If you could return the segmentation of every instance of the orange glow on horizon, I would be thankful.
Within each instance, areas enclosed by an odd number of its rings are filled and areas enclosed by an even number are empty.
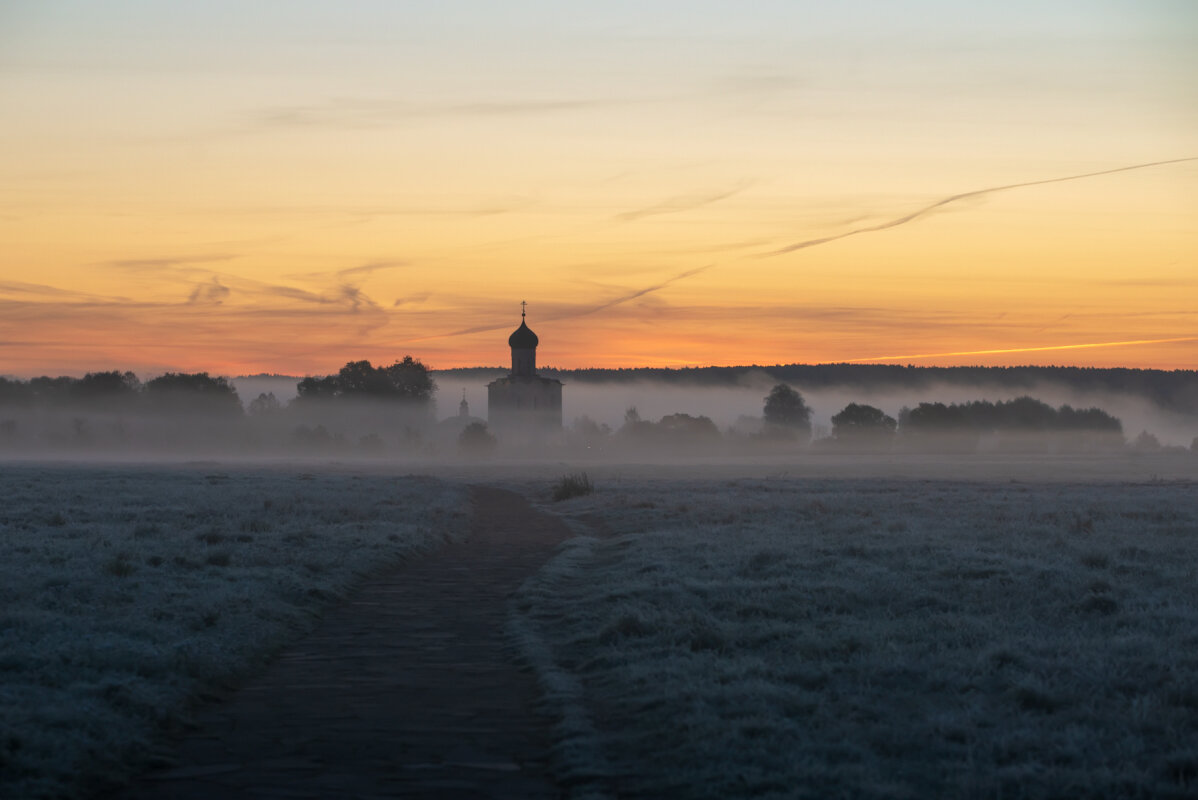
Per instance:
[[[1076,344],[1034,347],[979,350],[924,354],[914,354],[848,359],[846,363],[857,363],[882,361],[937,358],[1039,352],[1097,348],[1120,347],[1198,341],[1198,337],[1182,337],[1176,338]]]

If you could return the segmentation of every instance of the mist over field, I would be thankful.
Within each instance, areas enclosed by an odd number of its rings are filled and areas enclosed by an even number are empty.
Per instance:
[[[944,382],[916,388],[853,386],[806,388],[800,383],[791,383],[812,409],[813,432],[816,438],[829,435],[832,417],[850,403],[867,403],[896,418],[903,407],[913,408],[922,402],[961,403],[978,400],[1005,401],[1028,395],[1055,407],[1067,404],[1076,408],[1097,407],[1122,420],[1124,435],[1131,439],[1144,430],[1158,437],[1162,444],[1187,448],[1198,435],[1198,405],[1187,414],[1161,407],[1145,396],[1127,393],[1088,391],[1053,382],[1014,387],[985,382],[972,386]],[[761,417],[765,396],[779,381],[763,370],[748,373],[733,385],[717,386],[655,380],[605,381],[573,380],[564,375],[563,416],[566,426],[583,415],[616,431],[623,423],[626,409],[635,407],[643,419],[656,419],[672,413],[708,416],[722,430],[737,424],[742,417]],[[463,376],[457,372],[434,373],[438,384],[437,415],[442,418],[455,413],[464,391],[474,415],[485,416],[487,382],[507,373],[497,369],[493,374]]]
[[[79,456],[124,458],[187,456],[242,458],[275,457],[396,458],[415,461],[516,455],[524,459],[663,457],[700,454],[709,457],[827,451],[849,447],[880,452],[1035,450],[1043,452],[1094,451],[1110,456],[1162,447],[1188,451],[1198,437],[1198,382],[1187,373],[1092,371],[1080,375],[1044,370],[1028,376],[982,370],[975,375],[941,370],[846,369],[844,365],[666,371],[659,370],[554,372],[563,382],[563,430],[534,444],[511,437],[501,426],[483,434],[483,450],[467,448],[461,440],[465,427],[488,424],[488,383],[508,373],[501,369],[430,371],[418,362],[407,368],[425,384],[418,397],[381,393],[360,382],[344,391],[332,388],[336,381],[382,374],[391,369],[353,361],[337,375],[313,378],[263,374],[233,378],[170,374],[141,383],[132,373],[90,373],[84,378],[39,378],[26,382],[6,380],[0,397],[0,456],[25,458]],[[788,432],[773,424],[764,410],[766,399],[778,386],[797,391],[805,410],[802,426]],[[864,409],[892,427],[851,444],[837,433],[836,418],[849,408]],[[906,418],[926,404],[938,405],[939,417]],[[963,411],[973,414],[965,428],[952,419]]]

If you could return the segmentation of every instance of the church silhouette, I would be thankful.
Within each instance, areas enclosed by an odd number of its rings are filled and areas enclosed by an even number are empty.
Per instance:
[[[539,439],[560,431],[562,427],[562,384],[559,380],[538,376],[536,366],[536,352],[540,338],[526,325],[526,304],[522,303],[521,324],[509,337],[508,343],[511,349],[511,373],[488,384],[488,423],[496,433],[518,439]]]

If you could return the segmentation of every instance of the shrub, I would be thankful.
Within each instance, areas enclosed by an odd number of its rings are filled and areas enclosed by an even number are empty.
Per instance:
[[[562,501],[575,497],[589,495],[595,490],[586,472],[579,472],[563,476],[553,488],[553,501]]]
[[[472,455],[487,455],[495,450],[497,442],[496,437],[488,431],[487,424],[479,421],[468,424],[459,434],[458,445],[461,452]]]

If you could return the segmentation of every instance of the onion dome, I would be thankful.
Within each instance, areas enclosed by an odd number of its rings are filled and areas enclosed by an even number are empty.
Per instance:
[[[528,327],[522,319],[521,325],[510,336],[508,342],[510,347],[514,349],[535,349],[539,342],[537,335]]]

